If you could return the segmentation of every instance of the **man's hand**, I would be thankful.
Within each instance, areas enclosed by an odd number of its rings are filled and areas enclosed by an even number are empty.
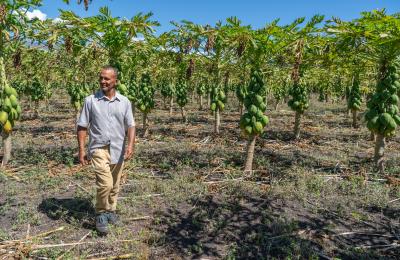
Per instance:
[[[133,148],[130,146],[128,146],[125,152],[124,159],[124,160],[128,160],[131,159],[134,153]]]
[[[85,151],[79,151],[79,156],[78,154],[79,161],[82,166],[84,166],[88,164],[87,155],[86,157]]]
[[[78,125],[77,130],[77,136],[79,148],[78,157],[80,164],[83,166],[87,165],[88,163],[87,157],[85,151],[85,141],[87,134],[87,128],[85,128],[81,126]]]
[[[131,159],[134,153],[135,134],[135,127],[133,126],[129,128],[128,131],[127,136],[128,134],[128,142],[124,157],[125,160],[127,160]]]

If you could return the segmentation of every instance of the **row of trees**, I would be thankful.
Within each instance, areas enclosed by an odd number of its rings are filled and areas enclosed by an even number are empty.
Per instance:
[[[182,119],[186,121],[185,107],[192,95],[197,94],[201,98],[200,107],[204,106],[202,97],[208,95],[209,110],[214,116],[214,133],[220,134],[221,113],[227,104],[230,91],[235,93],[240,103],[241,117],[239,125],[249,142],[245,170],[251,171],[255,143],[268,123],[266,112],[268,95],[275,98],[277,104],[285,98],[295,114],[294,138],[300,138],[301,118],[309,106],[310,93],[319,93],[322,99],[345,96],[348,102],[348,109],[353,115],[353,126],[357,127],[357,113],[362,107],[362,94],[367,94],[368,106],[366,117],[368,127],[376,137],[375,159],[380,172],[384,171],[383,156],[386,138],[393,135],[398,124],[398,91],[400,86],[397,67],[400,38],[400,15],[387,15],[384,10],[362,13],[360,18],[347,22],[334,18],[324,22],[324,16],[316,15],[306,22],[304,18],[296,19],[293,23],[281,26],[277,19],[257,30],[243,24],[234,16],[212,26],[195,24],[189,21],[173,22],[173,29],[160,35],[153,33],[159,23],[151,19],[153,15],[140,13],[128,19],[113,16],[107,7],[100,8],[98,15],[83,18],[69,11],[60,11],[61,21],[45,20],[28,20],[22,12],[40,3],[40,1],[21,1],[0,4],[7,13],[3,19],[2,48],[9,51],[0,52],[7,65],[7,78],[20,93],[31,97],[33,101],[50,98],[52,87],[67,89],[75,108],[78,112],[84,96],[90,93],[96,86],[98,68],[107,62],[120,70],[120,91],[131,99],[143,116],[144,133],[148,134],[148,115],[154,107],[154,93],[158,89],[171,108],[174,100],[181,109]],[[11,3],[21,3],[17,7]],[[51,68],[51,73],[47,70],[42,68]]]

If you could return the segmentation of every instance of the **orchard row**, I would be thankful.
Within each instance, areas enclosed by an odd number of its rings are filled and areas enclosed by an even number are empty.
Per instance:
[[[18,94],[29,97],[35,103],[52,98],[53,88],[65,88],[70,96],[72,105],[78,114],[85,97],[98,88],[97,80],[99,69],[107,63],[119,70],[118,90],[130,99],[134,105],[143,115],[144,134],[148,135],[148,117],[155,105],[155,92],[159,91],[166,102],[175,102],[180,107],[183,120],[187,120],[185,109],[193,92],[200,97],[200,107],[204,105],[203,97],[207,97],[210,112],[215,116],[214,133],[220,134],[221,113],[227,105],[229,92],[234,92],[240,104],[241,116],[238,126],[248,139],[247,157],[245,171],[251,171],[255,143],[269,123],[266,96],[274,96],[276,104],[285,98],[295,114],[293,138],[301,138],[301,117],[309,107],[309,97],[311,93],[318,93],[321,99],[346,97],[349,111],[353,114],[353,126],[358,127],[357,114],[366,101],[367,109],[365,114],[366,126],[376,138],[375,161],[379,171],[384,172],[384,153],[386,138],[395,135],[400,119],[398,104],[400,87],[399,67],[400,15],[387,15],[384,10],[362,13],[360,17],[349,22],[335,18],[328,20],[318,14],[309,20],[300,17],[290,24],[282,25],[276,20],[266,24],[263,28],[254,29],[244,24],[234,16],[213,25],[201,25],[188,21],[172,22],[173,30],[160,34],[155,33],[158,22],[152,19],[152,14],[139,13],[128,19],[113,16],[107,7],[101,8],[96,16],[80,17],[69,11],[60,11],[60,20],[29,20],[22,10],[32,8],[32,2],[19,0],[20,5],[0,4],[0,51],[2,60],[1,87],[1,107],[0,120],[3,125],[3,139],[7,140],[11,127],[19,117],[21,109],[17,101]],[[11,93],[8,84],[19,93]]]

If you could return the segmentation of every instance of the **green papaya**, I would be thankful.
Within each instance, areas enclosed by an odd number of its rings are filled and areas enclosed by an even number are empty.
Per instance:
[[[399,98],[396,94],[392,94],[390,98],[390,103],[395,105],[399,102]]]
[[[268,116],[264,115],[263,116],[260,121],[261,121],[262,125],[265,126],[269,123],[269,119]]]
[[[226,95],[225,95],[224,91],[221,90],[219,94],[219,95],[221,99],[221,100],[225,100],[226,99]]]
[[[251,126],[246,126],[245,128],[245,132],[247,135],[251,135],[253,131],[251,130],[253,130]]]
[[[369,121],[368,120],[367,126],[369,130],[373,131],[377,131],[379,126],[379,117],[378,115],[374,117]]]
[[[258,95],[255,95],[256,106],[257,105],[258,106],[262,104],[264,100],[262,96]]]
[[[9,97],[12,107],[15,108],[18,106],[18,100],[16,96],[12,95],[9,96]]]
[[[258,110],[258,109],[255,105],[251,105],[250,110],[249,110],[251,114],[256,115]]]
[[[15,88],[11,87],[11,91],[10,89],[11,95],[13,95],[17,97],[18,97],[18,94]]]
[[[3,126],[7,121],[8,119],[8,113],[4,111],[1,111],[0,114],[0,122]]]
[[[9,96],[13,94],[13,91],[11,87],[7,85],[4,87],[4,92],[5,92],[7,96]]]
[[[6,112],[10,112],[10,111],[12,107],[12,105],[10,100],[7,96],[3,101],[3,105],[4,109]]]
[[[220,111],[224,110],[224,106],[225,106],[223,102],[219,100],[217,102],[219,110],[222,110]]]
[[[389,113],[382,113],[379,117],[379,122],[384,126],[390,125],[389,124],[390,122],[394,120],[393,119]]]
[[[263,126],[261,122],[256,122],[255,125],[255,129],[257,133],[261,133],[263,129]]]
[[[397,125],[399,126],[400,124],[400,116],[398,115],[393,115],[393,118]]]
[[[259,105],[259,109],[263,112],[265,112],[267,107],[265,103],[263,102]]]
[[[211,108],[212,111],[216,111],[217,106],[216,103],[212,103],[210,108]]]
[[[11,108],[11,111],[10,111],[8,120],[13,121],[17,119],[18,118],[18,114],[17,111],[13,108]]]

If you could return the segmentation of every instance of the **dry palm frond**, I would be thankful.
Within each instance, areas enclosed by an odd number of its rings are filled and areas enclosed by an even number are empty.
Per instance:
[[[13,64],[15,68],[20,68],[21,64],[21,50],[19,49],[18,48],[13,56]]]
[[[190,59],[188,68],[187,69],[186,74],[186,78],[189,79],[190,79],[193,74],[194,70],[194,68],[195,64],[193,59]]]

